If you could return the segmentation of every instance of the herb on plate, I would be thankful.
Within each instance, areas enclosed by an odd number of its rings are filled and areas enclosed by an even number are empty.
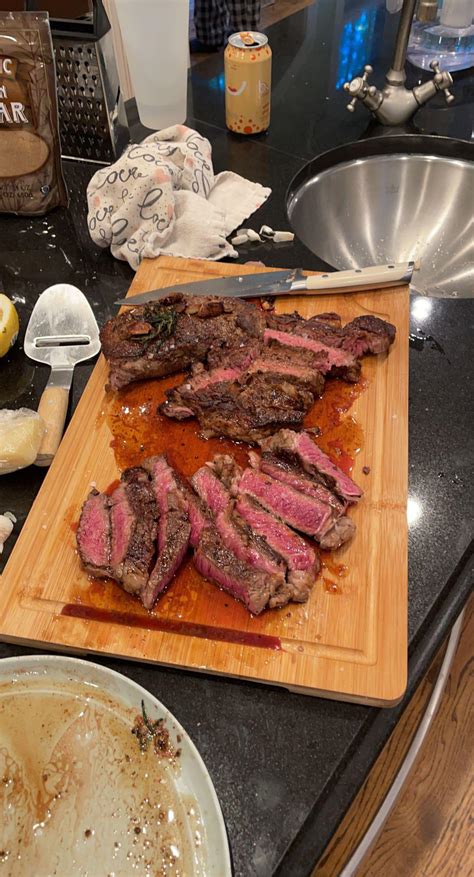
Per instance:
[[[165,724],[165,720],[161,718],[154,720],[150,719],[146,711],[143,699],[141,702],[141,715],[137,715],[132,731],[139,743],[140,749],[143,752],[147,751],[151,743],[156,754],[164,755],[168,757],[173,757],[178,753],[175,753],[171,745],[170,736]]]

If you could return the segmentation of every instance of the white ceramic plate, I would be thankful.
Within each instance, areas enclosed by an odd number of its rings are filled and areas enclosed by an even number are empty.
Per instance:
[[[0,795],[3,822],[0,861],[12,877],[23,877],[27,872],[38,877],[131,877],[149,877],[159,872],[174,877],[231,877],[230,857],[223,818],[212,782],[196,747],[169,711],[145,689],[113,670],[83,660],[58,656],[31,656],[0,660],[0,775],[3,779]],[[143,702],[149,720],[164,719],[170,742],[166,752],[155,751],[153,738],[143,753],[131,730]]]

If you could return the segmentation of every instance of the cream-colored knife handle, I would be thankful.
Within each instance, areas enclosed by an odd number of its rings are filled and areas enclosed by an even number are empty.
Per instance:
[[[390,287],[409,283],[415,266],[415,262],[403,263],[389,263],[385,265],[375,266],[360,269],[356,269],[309,276],[305,280],[305,289],[312,293],[343,292]],[[301,281],[297,281],[292,288],[299,287]]]
[[[47,386],[42,394],[38,408],[38,412],[45,424],[46,428],[34,465],[45,467],[50,465],[56,453],[62,438],[68,406],[69,390],[63,387],[55,386]]]

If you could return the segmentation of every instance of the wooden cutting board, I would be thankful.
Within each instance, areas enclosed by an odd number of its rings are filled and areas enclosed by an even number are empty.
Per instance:
[[[296,309],[305,316],[324,311],[337,311],[345,321],[369,312],[395,323],[398,335],[389,355],[363,359],[363,380],[357,388],[339,381],[328,382],[327,391],[308,418],[322,427],[321,445],[339,461],[364,489],[364,498],[351,512],[358,529],[352,543],[323,558],[323,570],[306,605],[292,604],[254,619],[245,608],[199,576],[189,562],[150,615],[112,582],[92,581],[81,568],[75,548],[75,527],[83,501],[94,483],[101,491],[114,484],[120,467],[166,447],[171,462],[189,474],[226,444],[215,440],[205,443],[197,438],[197,427],[168,421],[156,414],[156,405],[163,397],[163,387],[178,380],[142,382],[119,394],[106,393],[107,365],[100,357],[6,567],[1,583],[0,636],[6,640],[51,647],[62,651],[125,657],[281,685],[302,693],[388,706],[399,701],[406,687],[407,643],[407,615],[408,333],[409,295],[407,287],[389,291],[279,299],[277,309],[281,312]],[[132,285],[131,294],[162,286],[265,269],[163,257],[143,263]]]

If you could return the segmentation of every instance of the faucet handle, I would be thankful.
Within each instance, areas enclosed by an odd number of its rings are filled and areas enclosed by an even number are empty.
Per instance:
[[[442,71],[438,60],[434,60],[430,63],[430,67],[434,72],[435,74],[433,78],[434,83],[438,91],[443,91],[447,105],[451,103],[455,100],[455,96],[451,92],[448,87],[454,83],[451,74],[447,71]]]
[[[353,113],[355,111],[357,103],[357,97],[355,97],[346,105],[346,108],[349,112]]]
[[[373,71],[372,65],[365,65],[363,75],[356,77],[349,82],[344,82],[344,90],[351,95],[352,99],[346,107],[349,112],[354,112],[357,104],[357,99],[362,100],[368,92],[370,95],[375,94],[376,90],[374,86],[368,87],[368,80],[369,76]]]

